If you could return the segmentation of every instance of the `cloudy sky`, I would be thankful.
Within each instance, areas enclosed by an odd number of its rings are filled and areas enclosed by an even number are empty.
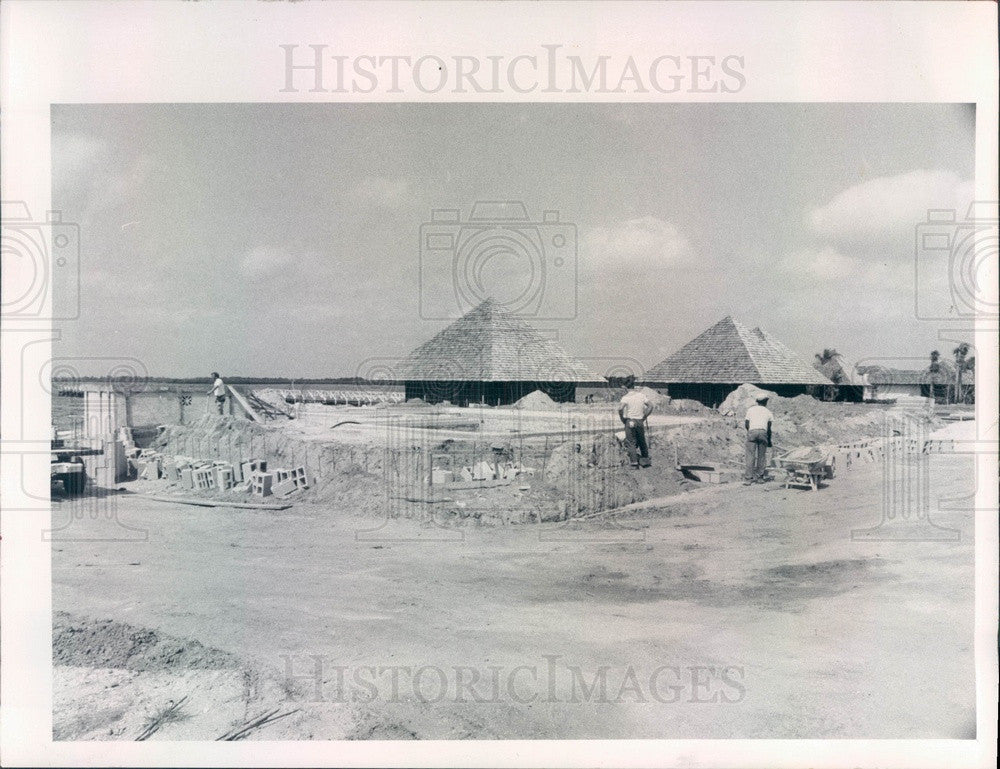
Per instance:
[[[937,346],[940,323],[916,320],[915,284],[946,287],[946,273],[920,276],[914,262],[915,227],[931,208],[966,208],[972,197],[974,118],[972,107],[957,105],[495,105],[210,105],[70,105],[53,108],[53,206],[81,227],[81,318],[61,325],[60,357],[138,357],[151,375],[344,376],[390,365],[447,323],[420,315],[458,314],[479,292],[505,300],[528,296],[534,325],[555,335],[568,351],[607,369],[625,357],[649,368],[726,314],[766,330],[807,356],[833,346],[852,359],[923,357]],[[427,232],[452,233],[461,268],[446,248],[421,253],[433,209],[459,209],[462,222],[477,200],[521,200],[530,218],[505,239],[448,222]],[[540,223],[546,210],[558,210],[559,224]]]

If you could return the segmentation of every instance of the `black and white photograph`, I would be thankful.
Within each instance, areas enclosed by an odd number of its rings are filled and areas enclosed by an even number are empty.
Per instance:
[[[497,744],[496,764],[519,765],[528,758],[501,752],[514,741],[615,741],[599,758],[578,742],[572,765],[676,765],[677,758],[629,755],[631,741],[876,741],[967,745],[962,765],[991,765],[995,756],[996,606],[981,607],[996,584],[996,374],[998,219],[995,152],[983,159],[983,125],[996,127],[996,104],[977,92],[931,99],[740,99],[754,78],[754,59],[735,47],[696,53],[675,43],[660,57],[605,56],[549,37],[523,53],[476,57],[428,47],[424,57],[380,54],[373,30],[367,54],[320,35],[282,38],[265,53],[273,98],[72,98],[56,94],[30,124],[44,127],[46,207],[3,176],[3,350],[4,414],[4,564],[30,536],[43,601],[7,603],[4,642],[23,625],[52,645],[33,710],[54,749],[81,750],[79,762],[232,760],[270,766],[279,753],[174,752],[205,742],[383,746],[402,752],[352,754],[352,765],[434,761],[405,744]],[[875,765],[866,754],[717,757],[681,752],[700,765]],[[438,764],[486,765],[490,753],[444,758]],[[337,765],[336,753],[312,753],[316,765]],[[381,19],[413,3],[378,5]],[[552,3],[508,4],[519,15]],[[426,4],[435,16],[465,4]]]

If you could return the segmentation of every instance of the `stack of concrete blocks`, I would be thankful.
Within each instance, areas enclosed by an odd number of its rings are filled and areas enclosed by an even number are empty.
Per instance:
[[[179,466],[176,456],[173,459],[164,461],[162,467],[163,476],[169,483],[177,483],[180,479],[180,473]]]
[[[140,453],[136,460],[137,473],[139,478],[145,480],[159,480],[161,472],[161,465],[162,455],[147,449],[143,449]]]
[[[311,479],[305,466],[300,466],[290,470],[282,468],[276,468],[274,472],[275,478],[275,483],[272,489],[274,495],[278,497],[284,498],[309,488],[312,484]]]
[[[185,488],[192,489],[191,472],[191,468],[194,462],[193,458],[177,455],[172,460],[164,465],[164,474],[169,482],[178,484]]]
[[[518,473],[518,469],[513,462],[506,462],[497,465],[497,477],[505,480],[514,479]]]
[[[192,469],[192,481],[194,490],[201,491],[211,490],[215,488],[215,477],[213,471],[214,468],[210,465],[204,465]]]
[[[271,495],[274,479],[273,473],[258,470],[250,472],[249,479],[251,493],[255,496],[263,497]]]
[[[249,481],[251,477],[255,473],[263,473],[267,471],[267,464],[266,460],[248,460],[241,463],[240,470],[241,478],[245,481]]]
[[[496,470],[494,466],[489,463],[484,461],[481,461],[474,464],[471,469],[472,479],[477,481],[492,480],[496,478]]]
[[[295,483],[291,478],[291,471],[284,468],[274,468],[272,472],[274,477],[274,483],[272,487],[272,493],[276,496],[283,498],[289,496],[297,490]]]
[[[213,478],[215,488],[222,490],[227,490],[232,489],[235,485],[234,471],[233,467],[230,463],[222,461],[214,461],[212,467]]]

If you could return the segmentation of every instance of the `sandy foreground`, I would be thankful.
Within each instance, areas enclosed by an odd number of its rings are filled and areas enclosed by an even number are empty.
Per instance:
[[[345,513],[334,504],[301,504],[281,512],[183,506],[124,493],[108,501],[107,515],[72,520],[53,544],[54,688],[53,728],[55,739],[217,739],[664,738],[971,738],[975,733],[973,626],[973,512],[939,507],[938,499],[968,495],[975,486],[971,457],[942,453],[924,458],[930,474],[932,532],[908,542],[890,520],[876,537],[852,537],[852,531],[877,527],[882,517],[883,463],[858,464],[817,492],[735,484],[697,487],[662,505],[616,519],[503,526],[450,525]],[[652,472],[669,472],[666,457],[655,457]],[[958,531],[958,540],[938,541],[941,528]]]

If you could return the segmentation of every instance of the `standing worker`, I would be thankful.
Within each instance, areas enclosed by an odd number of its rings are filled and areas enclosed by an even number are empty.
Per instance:
[[[747,410],[745,418],[746,440],[744,485],[765,482],[767,448],[772,445],[772,432],[773,414],[766,406],[769,398],[765,395],[761,395],[756,398],[756,403]]]
[[[212,377],[214,381],[213,385],[208,394],[214,397],[216,410],[219,415],[225,414],[226,391],[226,387],[221,377],[218,372],[213,372]]]
[[[618,414],[625,427],[626,438],[625,443],[629,458],[632,467],[651,467],[645,433],[645,421],[653,409],[652,403],[644,393],[636,389],[635,376],[628,376],[625,383],[628,392],[622,397],[618,410]]]

